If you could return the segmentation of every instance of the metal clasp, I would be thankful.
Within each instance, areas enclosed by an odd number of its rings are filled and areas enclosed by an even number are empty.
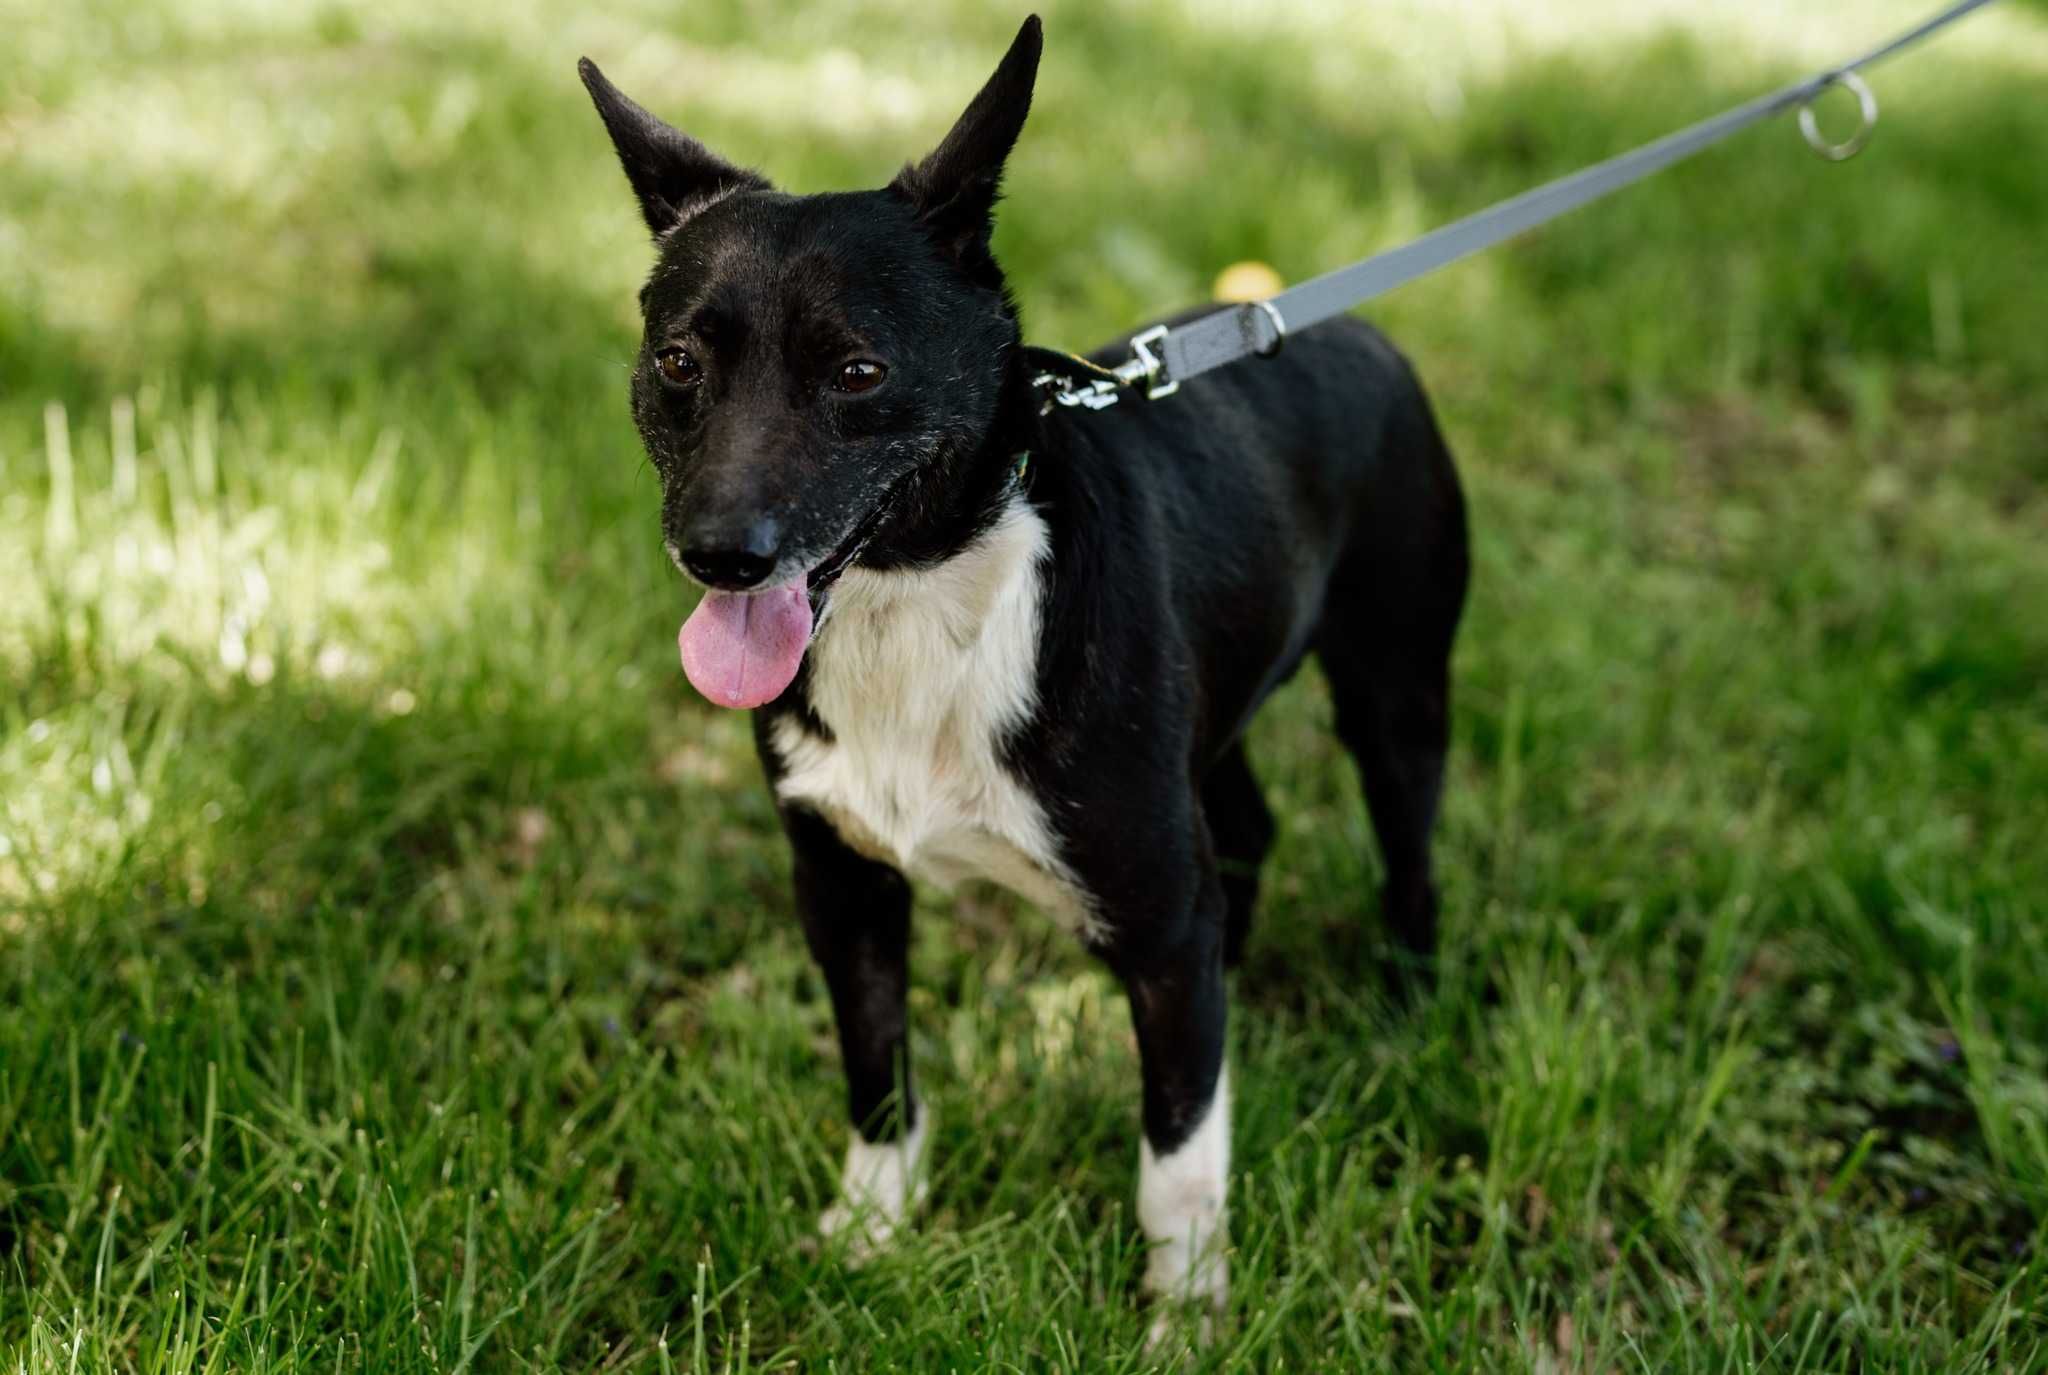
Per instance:
[[[1034,376],[1031,384],[1045,394],[1045,400],[1040,409],[1040,415],[1050,414],[1055,405],[1068,408],[1104,409],[1117,403],[1119,389],[1126,383],[1108,377],[1092,379],[1084,383],[1076,383],[1070,378],[1047,370]]]
[[[1134,357],[1114,371],[1121,377],[1128,375],[1127,385],[1143,380],[1147,400],[1161,399],[1178,391],[1179,381],[1168,376],[1162,357],[1153,352],[1151,346],[1163,342],[1169,330],[1162,323],[1144,331],[1129,340]]]
[[[1049,414],[1054,406],[1103,410],[1117,403],[1122,390],[1143,382],[1147,400],[1161,399],[1174,393],[1180,384],[1167,376],[1163,359],[1152,349],[1168,335],[1168,327],[1162,324],[1143,331],[1130,340],[1133,357],[1109,370],[1107,375],[1080,382],[1053,372],[1040,372],[1031,383],[1047,395],[1040,414]]]

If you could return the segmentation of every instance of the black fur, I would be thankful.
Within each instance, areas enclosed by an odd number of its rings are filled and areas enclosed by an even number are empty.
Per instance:
[[[645,294],[646,340],[633,381],[634,412],[663,483],[662,529],[675,550],[747,546],[785,567],[812,568],[815,601],[851,555],[877,570],[932,563],[960,551],[991,524],[1027,451],[1024,492],[1051,530],[1035,716],[1005,744],[1005,760],[1057,821],[1062,854],[1103,918],[1096,949],[1125,983],[1143,1058],[1145,1134],[1160,1154],[1184,1141],[1213,1093],[1223,1054],[1225,966],[1242,950],[1272,824],[1240,742],[1257,706],[1313,652],[1329,677],[1340,737],[1360,767],[1386,866],[1385,920],[1420,962],[1435,949],[1437,907],[1428,854],[1447,745],[1448,659],[1468,576],[1464,510],[1450,456],[1410,367],[1371,327],[1345,319],[1292,338],[1278,357],[1217,370],[1158,403],[1042,415],[1016,313],[987,242],[1002,164],[1024,121],[1041,43],[1034,18],[940,148],[879,192],[798,197],[777,193],[639,111],[586,64],[585,74],[661,246]],[[890,1105],[903,1078],[909,885],[892,868],[857,855],[816,813],[786,805],[799,908],[838,1015],[854,1124],[872,1141],[909,1125]],[[755,715],[765,769],[777,776],[770,724],[789,715],[826,736],[801,672],[788,692]],[[830,372],[854,355],[887,363],[883,385],[855,397],[832,392]],[[653,355],[671,344],[692,351],[703,372],[687,391],[663,382]]]

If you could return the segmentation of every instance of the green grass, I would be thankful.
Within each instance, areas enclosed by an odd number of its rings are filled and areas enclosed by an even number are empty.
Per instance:
[[[1134,1050],[1113,983],[1036,914],[988,892],[921,909],[914,1008],[916,1066],[937,1109],[934,1200],[901,1254],[854,1273],[804,1247],[845,1139],[827,1008],[789,909],[785,860],[740,720],[688,694],[671,643],[686,598],[654,538],[655,490],[623,406],[643,235],[572,66],[587,51],[638,97],[797,189],[876,184],[936,138],[1002,49],[1017,14],[868,3],[354,4],[0,0],[0,802],[0,1367],[12,1371],[1143,1369]],[[1443,990],[1410,1014],[1373,993],[1370,837],[1318,683],[1291,687],[1258,724],[1254,753],[1284,826],[1236,1004],[1235,1302],[1204,1368],[1525,1371],[2038,1371],[2048,1359],[2048,294],[2039,269],[2048,205],[2048,11],[2008,4],[1874,74],[1886,116],[1869,154],[1830,169],[1780,124],[1375,307],[1432,383],[1471,491],[1478,571],[1457,669],[1456,755],[1439,850],[1446,895]],[[1037,340],[1079,346],[1192,297],[1239,257],[1302,277],[1695,118],[1904,27],[1923,5],[1859,0],[1802,16],[1691,5],[1230,6],[1061,2],[999,237]]]

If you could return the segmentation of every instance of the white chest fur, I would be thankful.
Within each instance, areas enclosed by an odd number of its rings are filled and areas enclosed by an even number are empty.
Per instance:
[[[822,741],[788,718],[777,723],[773,742],[784,768],[779,794],[820,810],[852,847],[944,888],[970,877],[997,881],[1080,930],[1090,923],[1089,905],[1060,860],[1042,807],[999,758],[999,742],[1026,719],[1036,699],[1036,661],[1048,540],[1043,520],[1019,498],[974,545],[942,564],[919,571],[848,570],[833,589],[824,622],[808,652],[810,704],[834,735]]]

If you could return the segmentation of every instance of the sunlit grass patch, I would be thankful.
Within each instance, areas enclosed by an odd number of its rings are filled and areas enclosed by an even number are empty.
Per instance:
[[[669,662],[660,625],[682,604],[650,542],[557,510],[571,482],[541,435],[495,427],[472,407],[411,428],[376,406],[349,420],[275,410],[253,399],[168,401],[146,392],[139,403],[117,398],[104,420],[52,404],[40,417],[35,446],[7,457],[22,482],[10,500],[39,508],[0,548],[0,570],[20,592],[0,612],[0,659],[18,690],[0,746],[0,830],[8,848],[0,869],[12,897],[55,901],[68,891],[158,882],[196,903],[227,873],[277,895],[363,880],[393,843],[476,799],[496,798],[495,832],[560,768],[653,771],[652,761],[592,745],[622,727],[645,739],[635,689]],[[619,694],[596,713],[578,704],[596,684]],[[716,773],[727,778],[746,745],[731,740]],[[634,648],[624,657],[590,652],[599,641]],[[610,559],[619,542],[645,558]]]

